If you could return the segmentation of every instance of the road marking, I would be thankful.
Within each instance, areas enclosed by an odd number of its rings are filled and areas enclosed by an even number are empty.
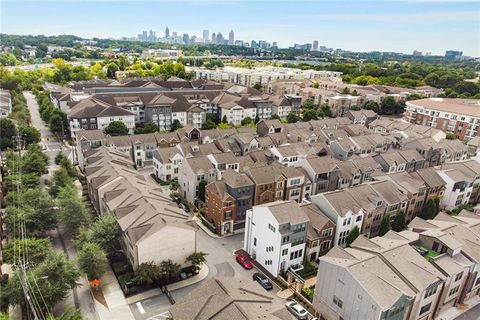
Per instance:
[[[138,309],[139,309],[140,314],[144,314],[146,313],[141,303],[142,302],[137,302],[136,304]]]
[[[148,318],[147,320],[155,320],[166,319],[172,316],[171,315],[168,311],[165,312]]]

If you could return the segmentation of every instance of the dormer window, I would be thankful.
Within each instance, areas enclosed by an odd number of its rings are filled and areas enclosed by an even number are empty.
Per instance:
[[[375,207],[380,207],[382,205],[382,201],[377,201],[375,205],[377,206]]]

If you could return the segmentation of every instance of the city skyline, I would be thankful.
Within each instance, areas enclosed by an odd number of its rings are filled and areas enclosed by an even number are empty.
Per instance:
[[[235,38],[247,41],[264,39],[269,42],[277,42],[279,47],[289,47],[297,43],[311,43],[318,39],[319,45],[353,51],[391,51],[411,54],[415,50],[441,55],[448,49],[463,51],[467,56],[480,56],[480,40],[478,36],[479,23],[478,19],[479,3],[471,1],[428,0],[416,2],[408,1],[383,2],[379,1],[356,1],[316,3],[307,1],[298,3],[285,1],[272,6],[267,2],[239,1],[232,2],[214,1],[183,1],[179,4],[167,1],[140,2],[131,0],[113,0],[94,3],[90,1],[83,2],[68,0],[24,2],[7,0],[2,2],[1,32],[12,34],[43,34],[47,35],[72,34],[87,38],[95,37],[110,38],[132,37],[142,30],[155,30],[158,36],[164,35],[165,25],[170,27],[170,35],[175,28],[179,35],[187,34],[202,37],[202,30],[209,30],[210,34],[220,32],[227,41],[230,29],[235,30]],[[51,5],[56,7],[56,11],[49,10]],[[122,5],[111,6],[114,1]],[[183,18],[177,19],[180,12]]]

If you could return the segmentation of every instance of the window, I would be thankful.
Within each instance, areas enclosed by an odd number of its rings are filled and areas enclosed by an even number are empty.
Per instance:
[[[431,303],[428,303],[428,304],[424,306],[420,309],[420,313],[419,314],[421,315],[429,311],[431,307]]]
[[[456,287],[450,290],[448,295],[450,296],[458,292],[459,291],[459,287],[461,286],[456,286]]]
[[[338,297],[334,295],[333,298],[333,303],[339,307],[340,308],[344,307],[343,306],[343,301],[338,298]]]
[[[254,239],[254,244],[253,242],[254,246],[256,246],[257,242],[257,238],[255,236]]]
[[[282,252],[282,256],[284,256],[288,254],[288,249],[283,249]]]
[[[356,222],[358,222],[362,220],[362,216],[357,216],[356,218]]]
[[[331,241],[325,241],[321,243],[320,248],[320,252],[322,252],[327,250],[331,247],[330,246]]]
[[[427,289],[424,297],[425,299],[431,296],[436,293],[437,289],[437,286],[433,287]]]
[[[455,281],[459,281],[462,277],[463,276],[463,272],[462,272],[458,274],[457,274],[455,278]]]
[[[322,237],[327,237],[331,236],[333,232],[333,228],[328,228],[330,229],[326,229],[322,231]]]

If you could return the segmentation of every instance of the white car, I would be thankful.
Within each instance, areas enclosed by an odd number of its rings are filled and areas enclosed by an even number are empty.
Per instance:
[[[290,301],[285,304],[286,307],[297,319],[304,320],[308,319],[308,313],[306,309],[298,303],[294,301]]]

